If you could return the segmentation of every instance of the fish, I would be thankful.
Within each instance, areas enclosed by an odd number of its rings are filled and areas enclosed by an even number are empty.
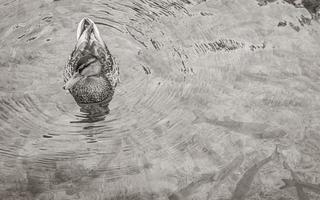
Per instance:
[[[288,179],[282,179],[282,180],[285,184],[284,186],[280,187],[280,189],[284,189],[288,187],[294,186],[296,189],[299,200],[309,200],[309,199],[308,195],[304,192],[303,187],[301,184],[298,184],[301,182],[298,176],[288,164],[288,163],[284,161],[283,164],[284,168],[290,171],[292,177],[292,181]],[[313,189],[315,189],[314,187]]]
[[[231,173],[243,163],[244,159],[244,155],[242,154],[236,157],[220,171],[214,179],[215,182],[216,180],[216,183],[212,189],[208,192],[207,199],[210,199],[214,192],[217,187],[219,187],[219,186],[224,179],[228,177]]]
[[[204,174],[199,178],[186,186],[177,191],[172,193],[168,198],[170,199],[168,200],[183,200],[188,199],[188,197],[194,193],[197,189],[203,185],[211,182],[214,181],[215,175],[216,177],[216,172],[211,173],[205,174]]]
[[[216,118],[215,119],[211,119],[205,116],[205,114],[201,111],[196,110],[193,112],[196,117],[193,121],[192,124],[206,123],[226,128],[232,131],[234,131],[242,134],[251,136],[258,139],[266,139],[281,138],[287,135],[287,133],[283,130],[279,128],[276,128],[272,127],[268,124],[263,123],[247,122],[236,121],[228,118],[223,119],[225,120],[220,120]]]
[[[237,181],[236,187],[232,195],[231,200],[244,200],[246,196],[246,195],[249,191],[254,178],[258,172],[264,165],[273,160],[278,160],[280,155],[278,151],[278,147],[276,147],[274,152],[271,155],[257,163],[252,166],[246,171],[238,182]]]
[[[282,180],[285,184],[284,186],[280,187],[280,189],[284,189],[288,187],[296,187],[294,186],[298,185],[304,188],[312,191],[318,194],[320,194],[320,184],[314,184],[301,181],[299,181],[292,179],[282,179]]]
[[[242,154],[236,157],[220,171],[215,178],[215,182],[216,181],[219,183],[225,179],[228,175],[243,163],[244,159],[244,155]]]
[[[183,200],[188,199],[189,196],[193,194],[196,190],[205,184],[216,182],[220,183],[223,180],[233,171],[239,166],[241,165],[244,159],[244,157],[242,153],[241,155],[240,155],[236,157],[220,171],[218,172],[214,172],[206,174],[204,174],[199,178],[181,189],[177,191],[172,193],[169,197],[169,200]]]

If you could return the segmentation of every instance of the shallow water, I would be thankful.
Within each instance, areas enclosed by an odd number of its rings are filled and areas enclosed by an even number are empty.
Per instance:
[[[308,9],[279,1],[243,0],[233,1],[211,0],[132,0],[128,1],[106,0],[55,0],[1,0],[0,8],[0,199],[88,199],[92,200],[127,199],[238,199],[298,199],[305,194],[310,199],[319,199],[320,189],[313,191],[300,185],[279,189],[285,183],[280,179],[298,179],[302,182],[316,184],[320,183],[320,80],[320,26],[314,14]],[[120,67],[121,81],[108,108],[101,111],[107,115],[90,115],[80,109],[71,96],[63,90],[63,69],[76,41],[77,23],[84,17],[89,17],[96,22],[103,38]]]

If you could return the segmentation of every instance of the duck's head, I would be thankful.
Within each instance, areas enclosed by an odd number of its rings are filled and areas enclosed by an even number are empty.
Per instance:
[[[113,93],[113,88],[106,75],[113,64],[111,58],[111,56],[105,44],[100,35],[97,27],[91,19],[85,18],[81,20],[78,26],[77,33],[77,42],[75,48],[70,57],[65,69],[64,76],[65,85],[62,87],[66,90],[69,90],[72,95],[78,104],[97,103],[108,99],[111,100]]]

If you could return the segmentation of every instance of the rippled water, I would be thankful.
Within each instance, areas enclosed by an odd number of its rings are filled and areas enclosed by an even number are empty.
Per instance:
[[[312,190],[300,183],[316,184],[320,183],[320,80],[320,26],[312,7],[297,6],[290,1],[220,0],[122,0],[54,0],[1,0],[0,8],[0,199],[88,199],[92,200],[127,199],[234,199],[319,199],[320,188]],[[108,108],[92,106],[88,109],[80,109],[71,96],[63,90],[63,68],[75,44],[77,23],[84,17],[90,17],[97,25],[120,69],[121,81]],[[280,179],[292,179],[301,182],[282,189],[284,182]]]

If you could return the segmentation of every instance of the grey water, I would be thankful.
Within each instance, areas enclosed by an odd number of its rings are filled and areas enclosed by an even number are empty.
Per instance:
[[[71,200],[75,199],[88,200],[195,199],[218,200],[226,199],[241,200],[272,199],[276,200],[307,199],[320,199],[320,165],[320,45],[319,2],[310,0],[296,1],[227,0],[0,0],[0,199],[9,200]],[[63,70],[76,42],[77,25],[83,17],[88,17],[96,23],[105,42],[120,69],[120,81],[109,105],[92,105],[80,108],[70,94],[63,89]]]

